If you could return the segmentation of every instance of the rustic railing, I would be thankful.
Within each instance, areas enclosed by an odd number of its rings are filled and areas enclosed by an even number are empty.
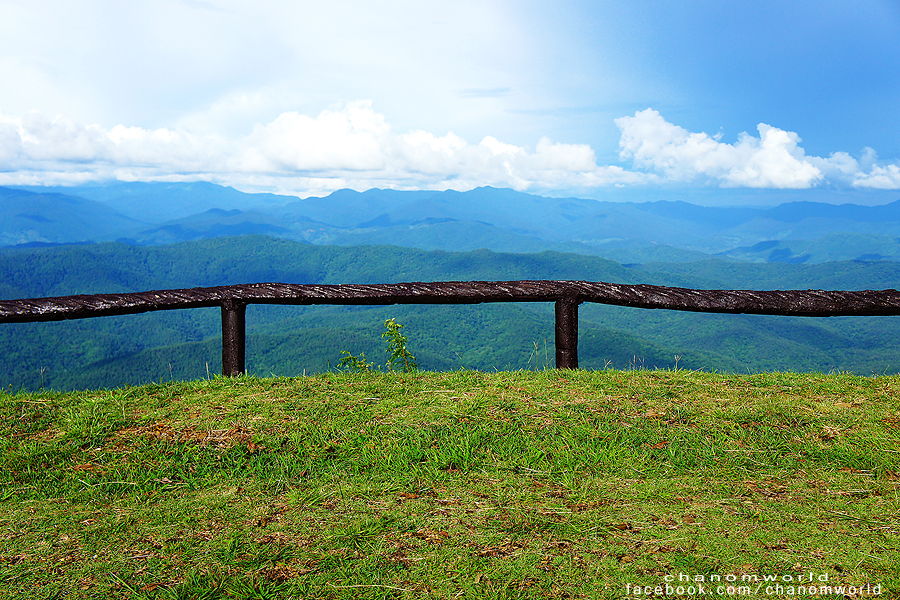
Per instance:
[[[231,376],[245,372],[245,314],[247,304],[313,305],[470,304],[490,302],[555,302],[556,368],[578,368],[578,306],[584,302],[644,308],[716,313],[733,313],[794,316],[871,316],[900,314],[900,294],[897,290],[835,291],[810,290],[768,291],[734,290],[703,290],[645,285],[624,285],[602,282],[541,280],[489,282],[485,281],[342,285],[263,283],[215,287],[0,301],[0,323],[50,321],[141,313],[152,311],[220,306],[222,318],[222,356],[223,374]]]

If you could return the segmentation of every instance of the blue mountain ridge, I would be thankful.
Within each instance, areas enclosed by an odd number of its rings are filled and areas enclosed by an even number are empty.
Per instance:
[[[831,260],[900,260],[900,200],[882,205],[834,204],[801,200],[770,207],[708,207],[680,200],[629,202],[546,197],[505,189],[483,187],[464,192],[451,191],[339,190],[326,196],[301,199],[294,196],[248,193],[206,182],[177,183],[117,182],[64,188],[0,188],[0,245],[70,243],[120,240],[143,246],[248,234],[263,234],[315,244],[353,245],[379,243],[427,249],[462,250],[485,248],[497,251],[529,252],[555,250],[597,255],[624,262],[689,261],[710,255],[732,260],[766,262],[821,262]]]

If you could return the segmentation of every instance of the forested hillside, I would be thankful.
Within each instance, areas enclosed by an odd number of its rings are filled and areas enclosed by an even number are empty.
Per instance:
[[[594,280],[723,289],[880,289],[900,287],[900,266],[891,262],[841,262],[812,265],[735,263],[716,260],[680,264],[656,263],[628,266],[591,256],[550,252],[531,254],[427,251],[387,246],[317,246],[259,236],[247,236],[142,248],[118,243],[33,249],[0,249],[0,299],[281,281],[292,283],[373,283],[411,281],[547,279]],[[700,314],[644,310],[585,304],[580,309],[580,361],[583,368],[684,368],[739,372],[776,371],[851,371],[862,374],[900,372],[900,319],[888,317],[822,319]],[[334,369],[344,349],[384,364],[386,357],[380,335],[387,317],[400,322],[422,369],[504,369],[541,368],[554,365],[552,304],[495,304],[478,306],[292,307],[250,305],[247,314],[247,368],[257,375],[288,375]],[[219,310],[211,308],[51,323],[0,324],[0,350],[5,358],[0,369],[0,385],[14,389],[107,387],[151,381],[198,378],[221,372]]]

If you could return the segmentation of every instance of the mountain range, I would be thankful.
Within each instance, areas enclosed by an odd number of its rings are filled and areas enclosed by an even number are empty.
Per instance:
[[[0,188],[0,246],[31,246],[119,241],[134,245],[156,245],[240,235],[258,234],[321,245],[385,244],[430,250],[464,251],[482,248],[503,252],[536,252],[552,250],[599,256],[623,263],[690,262],[714,257],[743,262],[818,263],[839,260],[874,261],[900,261],[900,200],[880,206],[838,205],[802,200],[774,206],[708,207],[676,199],[638,202],[543,197],[511,190],[484,187],[465,192],[448,191],[340,190],[324,197],[299,198],[285,195],[248,193],[209,183],[162,183],[118,182],[108,184],[67,187]]]

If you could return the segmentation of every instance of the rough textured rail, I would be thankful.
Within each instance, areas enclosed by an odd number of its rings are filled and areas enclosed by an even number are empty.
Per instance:
[[[855,291],[794,290],[757,291],[749,290],[703,290],[645,285],[634,285],[581,281],[526,280],[493,282],[486,281],[377,284],[327,285],[268,283],[113,294],[87,295],[0,301],[0,323],[47,321],[142,313],[150,311],[220,306],[222,310],[223,342],[223,373],[233,375],[244,371],[245,308],[247,304],[286,304],[301,305],[324,304],[371,305],[402,304],[471,304],[489,302],[556,302],[557,367],[577,368],[577,332],[578,304],[588,302],[643,308],[703,312],[803,316],[871,316],[900,314],[900,292],[894,289]]]

